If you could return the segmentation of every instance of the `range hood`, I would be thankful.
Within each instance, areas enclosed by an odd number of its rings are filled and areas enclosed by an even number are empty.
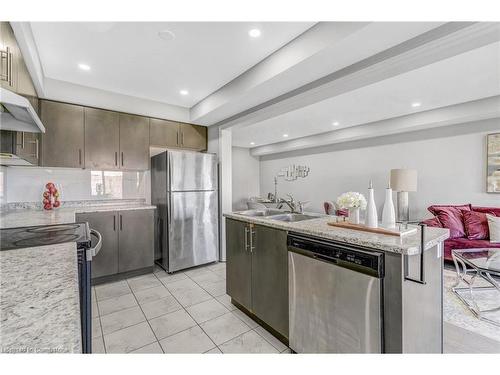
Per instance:
[[[28,100],[22,96],[12,92],[3,88],[0,88],[0,103],[3,107],[0,113],[0,130],[6,130],[39,133],[45,133],[45,128],[40,119]]]

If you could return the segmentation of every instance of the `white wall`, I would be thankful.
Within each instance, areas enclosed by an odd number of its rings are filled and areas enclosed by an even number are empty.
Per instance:
[[[306,178],[291,182],[279,181],[278,195],[282,196],[286,193],[292,193],[297,199],[312,201],[306,210],[318,212],[323,212],[322,203],[326,200],[334,201],[342,192],[353,190],[366,194],[369,180],[373,180],[376,200],[380,216],[384,198],[384,192],[391,168],[414,168],[418,170],[418,192],[410,193],[410,210],[412,218],[418,219],[429,215],[426,209],[430,204],[456,204],[467,203],[490,206],[500,206],[500,194],[486,194],[485,170],[486,135],[492,127],[489,121],[487,131],[471,134],[460,134],[459,128],[443,130],[439,133],[426,132],[369,140],[349,145],[338,146],[327,149],[292,152],[280,155],[261,157],[260,172],[260,191],[263,196],[274,189],[273,178],[279,169],[290,164],[305,164],[311,168],[310,175]],[[466,124],[470,127],[481,129],[481,124]],[[496,119],[495,127],[500,131],[500,120]]]
[[[121,195],[107,198],[99,195],[92,195],[91,190],[91,169],[50,168],[30,167],[13,167],[2,167],[3,183],[2,188],[3,194],[2,203],[25,202],[39,202],[45,189],[45,184],[50,181],[60,186],[61,201],[88,200],[115,199],[145,199],[150,203],[150,172],[121,172]]]
[[[248,148],[232,147],[232,207],[233,211],[248,209],[246,203],[249,197],[260,196],[260,188],[259,184],[260,178],[260,166],[259,157],[251,156]]]

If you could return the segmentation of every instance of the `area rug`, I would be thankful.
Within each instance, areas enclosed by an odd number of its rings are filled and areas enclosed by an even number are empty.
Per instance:
[[[500,342],[500,326],[495,325],[478,319],[451,290],[456,281],[456,272],[450,269],[444,269],[444,286],[443,319],[444,321]],[[481,308],[488,308],[500,305],[500,293],[494,290],[490,291],[481,291],[475,295],[475,300]],[[496,312],[488,314],[488,318],[493,319],[500,322],[500,312]],[[485,281],[477,279],[477,286],[488,285]],[[470,300],[469,292],[461,292],[464,299]]]

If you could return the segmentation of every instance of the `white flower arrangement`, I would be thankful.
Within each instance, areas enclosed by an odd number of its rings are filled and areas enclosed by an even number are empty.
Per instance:
[[[347,192],[340,195],[336,200],[337,206],[341,209],[358,208],[365,209],[367,205],[367,201],[363,195],[357,192]]]

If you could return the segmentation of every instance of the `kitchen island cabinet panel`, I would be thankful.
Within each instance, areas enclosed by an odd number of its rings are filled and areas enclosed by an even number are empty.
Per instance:
[[[226,251],[227,255],[226,276],[226,282],[227,294],[244,307],[251,310],[252,306],[252,261],[249,246],[249,238],[250,228],[249,224],[238,221],[228,219],[226,222]]]
[[[288,315],[288,265],[287,232],[259,225],[255,225],[253,230],[252,269],[252,309],[254,314],[285,337],[288,337],[289,320]]]

